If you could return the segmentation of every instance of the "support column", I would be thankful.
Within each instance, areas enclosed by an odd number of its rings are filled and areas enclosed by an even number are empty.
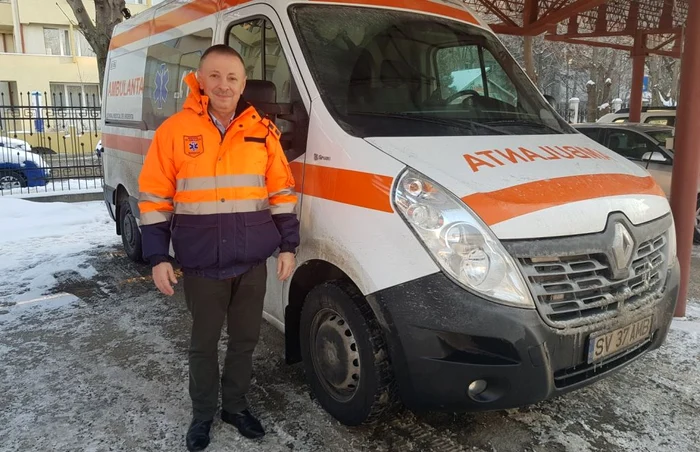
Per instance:
[[[11,0],[11,4],[13,24],[14,51],[14,53],[25,53],[23,37],[20,19],[19,12],[18,0]]]
[[[534,65],[533,44],[533,37],[529,36],[524,36],[524,57],[525,69],[528,76],[529,76],[533,83],[537,84],[537,83]]]
[[[633,66],[633,74],[631,90],[629,122],[634,123],[638,123],[641,121],[642,99],[643,82],[645,67],[645,52],[644,52],[646,37],[640,33],[636,33],[634,47],[632,52]]]
[[[675,317],[685,317],[687,299],[697,202],[697,188],[700,175],[700,128],[696,125],[700,114],[700,60],[697,56],[700,51],[700,1],[688,2],[689,7],[685,29],[685,41],[682,59],[680,92],[677,113],[675,140],[675,158],[673,166],[671,194],[671,204],[676,224],[678,252],[681,269],[681,283]]]

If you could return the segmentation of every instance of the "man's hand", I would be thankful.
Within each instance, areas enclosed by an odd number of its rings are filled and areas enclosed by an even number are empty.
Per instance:
[[[171,263],[167,262],[163,262],[153,267],[152,271],[153,279],[157,288],[164,294],[170,296],[174,295],[174,291],[171,284],[177,284],[177,280]]]
[[[289,252],[283,252],[279,254],[278,259],[277,273],[279,280],[284,281],[290,277],[295,266],[295,257],[293,253]]]

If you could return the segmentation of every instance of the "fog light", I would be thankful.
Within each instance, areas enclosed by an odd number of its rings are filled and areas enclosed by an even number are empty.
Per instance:
[[[475,398],[484,392],[487,388],[487,382],[484,380],[476,380],[469,384],[468,390],[468,394],[471,398]]]

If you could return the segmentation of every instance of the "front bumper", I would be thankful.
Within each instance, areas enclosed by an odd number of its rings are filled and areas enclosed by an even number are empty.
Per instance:
[[[617,370],[642,355],[661,346],[667,336],[677,299],[680,271],[677,261],[669,271],[662,297],[657,301],[637,310],[593,326],[570,329],[556,329],[546,325],[537,310],[508,307],[483,299],[464,290],[441,273],[435,274],[372,294],[367,297],[384,328],[400,396],[407,407],[415,411],[429,410],[454,412],[499,410],[533,404],[590,384]],[[587,365],[586,355],[589,334],[601,331],[610,331],[643,318],[653,314],[652,335],[648,341],[595,365]],[[475,380],[485,380],[488,384],[486,391],[473,398],[468,395],[468,385]]]

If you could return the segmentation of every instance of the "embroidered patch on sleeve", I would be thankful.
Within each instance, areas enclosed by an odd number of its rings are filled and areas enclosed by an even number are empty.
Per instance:
[[[203,135],[199,135],[195,136],[184,136],[184,150],[185,154],[191,157],[196,157],[200,155],[204,152],[203,139]]]

